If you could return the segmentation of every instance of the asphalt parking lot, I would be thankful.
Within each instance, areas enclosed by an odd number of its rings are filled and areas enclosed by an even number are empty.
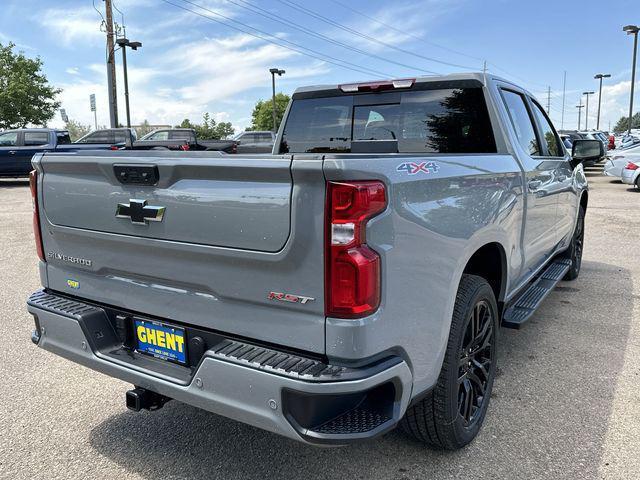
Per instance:
[[[397,431],[377,440],[338,449],[316,449],[173,401],[158,412],[133,413],[126,410],[123,396],[129,385],[91,371],[36,348],[29,340],[33,322],[25,307],[26,297],[39,287],[31,226],[31,203],[27,182],[0,179],[0,340],[0,479],[42,478],[196,478],[229,479],[265,478],[288,479],[361,479],[522,478],[629,479],[640,477],[640,193],[591,171],[589,178],[592,190],[587,214],[586,241],[582,271],[578,281],[561,283],[523,331],[502,330],[498,376],[487,419],[479,437],[468,448],[454,453],[429,451]]]

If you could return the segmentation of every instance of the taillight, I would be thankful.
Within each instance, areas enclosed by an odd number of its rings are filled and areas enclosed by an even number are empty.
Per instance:
[[[326,315],[343,318],[357,318],[365,316],[376,310],[380,303],[381,276],[380,257],[376,252],[366,245],[366,225],[369,219],[386,209],[386,194],[384,184],[378,181],[359,181],[357,182],[328,182],[327,187],[326,224],[325,279]]]
[[[32,200],[33,214],[33,227],[37,253],[39,258],[43,261],[45,260],[41,235],[37,191],[37,170],[30,171],[29,182]]]
[[[119,147],[115,145],[112,145],[110,148],[110,150],[115,151],[119,150]]]
[[[639,168],[640,168],[637,164],[630,162],[625,166],[625,169],[630,170],[636,170]]]

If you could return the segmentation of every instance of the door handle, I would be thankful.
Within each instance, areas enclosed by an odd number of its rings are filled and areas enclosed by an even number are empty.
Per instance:
[[[11,155],[13,155],[17,153],[18,152],[14,150],[10,150],[8,153]]]
[[[542,181],[538,180],[532,180],[528,182],[528,187],[531,192],[534,192],[539,189],[542,184]]]

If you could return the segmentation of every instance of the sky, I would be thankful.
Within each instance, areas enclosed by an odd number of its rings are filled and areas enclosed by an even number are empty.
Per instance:
[[[143,42],[140,51],[127,51],[132,124],[146,120],[155,125],[176,125],[186,117],[197,123],[207,111],[218,121],[229,121],[239,132],[251,124],[251,111],[257,100],[271,98],[271,66],[287,71],[277,79],[277,90],[290,94],[299,86],[483,70],[485,60],[488,70],[528,88],[545,107],[550,86],[551,117],[557,128],[577,128],[577,106],[584,91],[595,91],[589,102],[589,129],[596,125],[598,82],[592,78],[597,73],[609,73],[602,90],[601,130],[628,114],[633,40],[622,31],[624,24],[640,24],[639,0],[610,0],[605,4],[591,0],[536,1],[482,0],[115,0],[114,19],[130,40]],[[104,0],[2,0],[0,15],[0,43],[12,42],[29,57],[41,57],[48,80],[63,91],[59,98],[69,117],[89,126],[95,123],[88,96],[96,94],[98,126],[109,125],[105,58],[105,33],[101,29]],[[120,123],[125,123],[121,52],[116,52]],[[640,110],[640,77],[636,80],[635,112]],[[64,126],[58,114],[49,126]],[[566,71],[565,107],[563,116],[563,80]]]

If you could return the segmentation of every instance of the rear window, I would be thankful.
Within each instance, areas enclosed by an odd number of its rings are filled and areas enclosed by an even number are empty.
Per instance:
[[[375,94],[294,100],[285,126],[281,148],[281,153],[455,153],[496,153],[496,145],[483,93],[481,88],[451,88]]]
[[[62,132],[57,132],[57,141],[58,145],[62,145],[71,144],[72,142],[69,133],[66,131],[60,131]]]

